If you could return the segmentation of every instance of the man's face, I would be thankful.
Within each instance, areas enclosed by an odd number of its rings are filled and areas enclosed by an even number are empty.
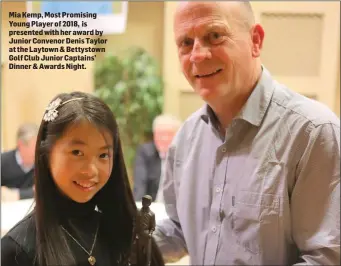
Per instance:
[[[21,140],[18,141],[18,149],[21,157],[23,161],[23,164],[27,166],[35,164],[34,163],[35,155],[36,137],[37,136],[33,137],[26,142],[25,142]]]
[[[208,103],[214,103],[225,99],[229,97],[233,98],[241,92],[245,87],[255,64],[253,62],[255,57],[258,57],[259,47],[259,39],[253,37],[255,31],[263,31],[259,25],[254,29],[248,29],[238,15],[238,3],[228,3],[223,4],[213,3],[200,3],[190,2],[180,4],[175,16],[174,25],[174,31],[180,63],[184,74],[188,81],[197,93]]]
[[[154,138],[154,142],[159,153],[163,154],[163,155],[167,153],[169,147],[176,133],[176,129],[173,127],[169,126],[160,126],[159,128],[155,128],[153,136]]]

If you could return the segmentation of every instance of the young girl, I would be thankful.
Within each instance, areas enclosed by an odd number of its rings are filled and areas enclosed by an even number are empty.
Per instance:
[[[8,266],[18,265],[22,266],[91,265],[106,266],[117,265],[128,265],[131,255],[132,240],[134,239],[134,222],[137,210],[128,181],[117,125],[114,117],[107,105],[97,98],[89,94],[78,92],[67,94],[60,94],[53,100],[47,108],[41,123],[37,140],[35,160],[35,209],[6,234],[1,240],[1,265]],[[152,245],[152,266],[164,265],[161,254],[153,240]]]

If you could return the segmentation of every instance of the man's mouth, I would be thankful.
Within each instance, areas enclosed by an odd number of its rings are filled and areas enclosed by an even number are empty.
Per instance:
[[[209,73],[207,73],[199,75],[195,75],[196,78],[203,78],[210,77],[222,71],[222,69],[217,69],[216,71]]]

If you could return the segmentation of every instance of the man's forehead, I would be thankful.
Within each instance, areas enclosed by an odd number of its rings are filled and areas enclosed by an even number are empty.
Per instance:
[[[187,15],[193,14],[200,15],[208,15],[213,13],[218,14],[226,15],[228,16],[234,14],[236,15],[245,9],[245,5],[240,1],[226,1],[218,2],[214,1],[210,2],[200,2],[190,1],[184,2],[180,1],[182,2],[178,2],[177,7],[175,12],[175,16],[186,14]]]
[[[223,17],[224,11],[223,9],[219,8],[219,5],[215,2],[180,2],[176,10],[175,15],[175,23],[182,23],[188,21],[205,18],[206,17]]]
[[[37,138],[37,135],[33,135],[29,136],[26,140],[22,140],[20,139],[17,141],[24,143],[29,143],[27,144],[36,142]]]
[[[210,31],[213,30],[219,30],[224,29],[224,30],[229,28],[229,25],[226,20],[222,20],[215,18],[212,17],[211,19],[203,20],[192,23],[185,24],[180,27],[176,27],[174,33],[175,31],[175,37],[182,37],[194,35],[200,35],[205,34]]]
[[[177,131],[178,128],[176,126],[172,125],[160,125],[159,127],[155,128],[155,132],[158,133],[167,133]]]
[[[229,2],[225,3],[221,2],[188,2],[186,3],[179,3],[177,9],[175,13],[174,24],[174,32],[178,35],[183,35],[182,31],[196,30],[200,29],[225,25],[225,26],[229,26],[229,18],[233,18],[236,13],[236,7],[239,5],[238,2]]]

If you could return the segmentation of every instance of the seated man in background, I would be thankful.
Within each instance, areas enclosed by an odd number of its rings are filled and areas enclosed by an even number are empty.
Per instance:
[[[160,180],[162,176],[163,163],[165,159],[168,148],[172,141],[174,136],[181,125],[181,121],[173,116],[167,115],[160,115],[153,120],[153,141],[141,145],[138,149],[136,154],[134,170],[134,196],[136,201],[141,201],[142,197],[147,194],[151,196],[154,201],[162,202],[162,193],[158,193],[159,189]]]
[[[34,124],[27,123],[19,127],[17,134],[17,145],[16,149],[2,153],[1,158],[1,196],[3,201],[13,201],[23,199],[33,198],[34,194],[33,188],[34,182],[34,171],[33,169],[34,165],[35,149],[36,139],[38,131],[38,127]]]

